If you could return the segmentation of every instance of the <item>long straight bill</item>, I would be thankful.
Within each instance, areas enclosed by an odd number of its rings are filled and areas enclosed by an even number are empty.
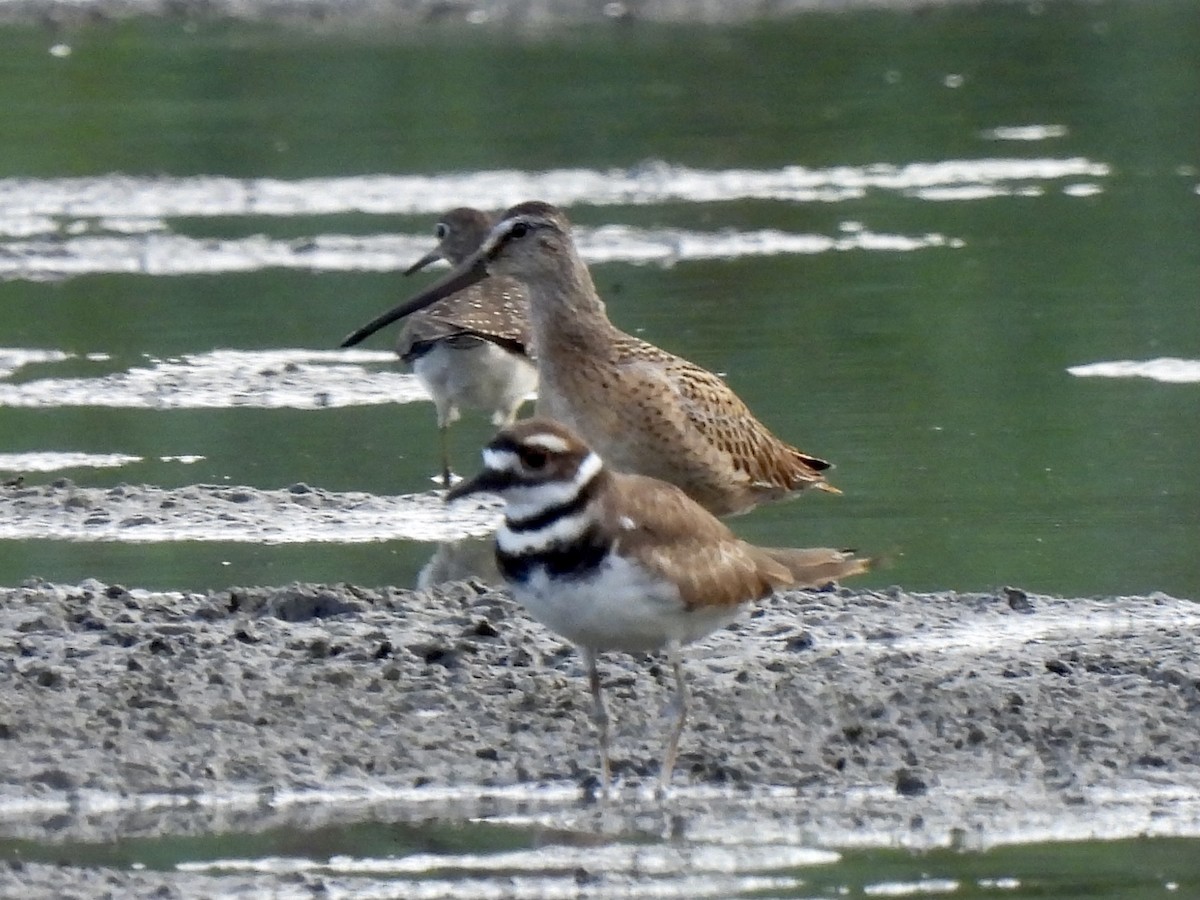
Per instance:
[[[395,321],[429,306],[450,295],[482,280],[487,274],[481,254],[475,254],[450,272],[418,294],[387,312],[377,317],[348,335],[339,346],[343,348],[355,346],[366,338]]]

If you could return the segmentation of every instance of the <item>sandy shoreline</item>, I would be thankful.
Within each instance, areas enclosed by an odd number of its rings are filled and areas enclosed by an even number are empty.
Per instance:
[[[481,584],[455,583],[424,592],[336,585],[297,585],[164,594],[101,584],[57,585],[35,580],[0,592],[0,632],[6,689],[0,693],[0,826],[9,837],[92,842],[122,835],[260,828],[285,816],[270,797],[335,788],[362,806],[375,798],[417,798],[465,785],[477,791],[551,788],[562,796],[583,795],[597,768],[587,695],[577,656],[503,595]],[[697,810],[737,808],[822,835],[826,843],[937,846],[964,840],[982,845],[1028,837],[1200,834],[1200,662],[1194,652],[1200,605],[1164,596],[1074,599],[1033,596],[1011,589],[992,594],[842,591],[781,595],[692,649],[687,661],[695,708],[681,746],[676,802]],[[669,679],[649,660],[610,653],[602,665],[616,726],[613,751],[625,803],[642,804],[656,776]],[[0,887],[41,882],[37,866],[0,874]],[[313,804],[304,815],[353,815],[352,811]],[[763,806],[767,788],[792,800]],[[176,798],[155,813],[146,798]]]

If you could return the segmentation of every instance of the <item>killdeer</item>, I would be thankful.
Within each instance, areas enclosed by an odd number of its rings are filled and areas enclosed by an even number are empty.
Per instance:
[[[531,354],[526,298],[522,285],[514,279],[498,275],[454,293],[406,320],[396,340],[396,351],[426,389],[435,404],[441,445],[443,483],[448,487],[452,480],[448,444],[448,428],[461,417],[460,406],[490,412],[493,425],[500,426],[513,422],[520,406],[537,385],[537,374]],[[492,219],[482,211],[466,207],[449,210],[436,225],[437,247],[404,271],[408,276],[441,258],[458,265],[478,248],[492,225]]]
[[[829,463],[789,445],[771,433],[717,375],[620,330],[611,323],[588,270],[574,246],[566,216],[552,205],[536,201],[516,205],[503,214],[478,250],[427,289],[349,335],[341,346],[350,346],[397,319],[411,314],[489,276],[508,275],[521,281],[527,289],[539,381],[536,413],[568,424],[615,469],[654,477],[677,485],[715,516],[738,514],[809,488],[841,493],[823,479]]]
[[[634,652],[665,650],[675,680],[674,711],[660,770],[660,792],[669,786],[689,703],[679,649],[731,621],[746,605],[782,587],[816,586],[867,570],[869,562],[848,551],[821,549],[775,551],[747,544],[676,486],[653,478],[613,471],[568,426],[534,417],[505,428],[483,449],[484,470],[448,491],[448,501],[480,491],[499,495],[505,502],[504,519],[495,536],[495,553],[500,572],[518,600],[536,619],[580,648],[587,672],[599,742],[603,793],[610,783],[609,724],[597,664],[597,653],[612,650]]]

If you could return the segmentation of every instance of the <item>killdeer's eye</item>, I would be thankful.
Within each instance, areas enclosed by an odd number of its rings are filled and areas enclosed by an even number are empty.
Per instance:
[[[521,458],[524,465],[528,468],[534,470],[540,470],[546,465],[547,459],[547,455],[544,451],[532,449],[526,449],[521,452]]]
[[[523,222],[517,222],[511,226],[509,233],[512,238],[523,238],[529,232],[529,226]]]
[[[440,222],[436,225],[435,232],[435,236],[440,240],[444,240],[449,234],[449,227],[444,223]]]

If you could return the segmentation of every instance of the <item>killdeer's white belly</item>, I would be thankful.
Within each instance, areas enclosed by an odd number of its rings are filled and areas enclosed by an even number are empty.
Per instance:
[[[532,566],[522,581],[512,583],[514,597],[539,621],[568,640],[595,650],[650,651],[660,649],[671,640],[684,644],[702,637],[736,617],[738,609],[718,608],[687,609],[674,583],[653,576],[634,562],[610,552],[596,568],[568,575],[549,574],[542,565]]]

